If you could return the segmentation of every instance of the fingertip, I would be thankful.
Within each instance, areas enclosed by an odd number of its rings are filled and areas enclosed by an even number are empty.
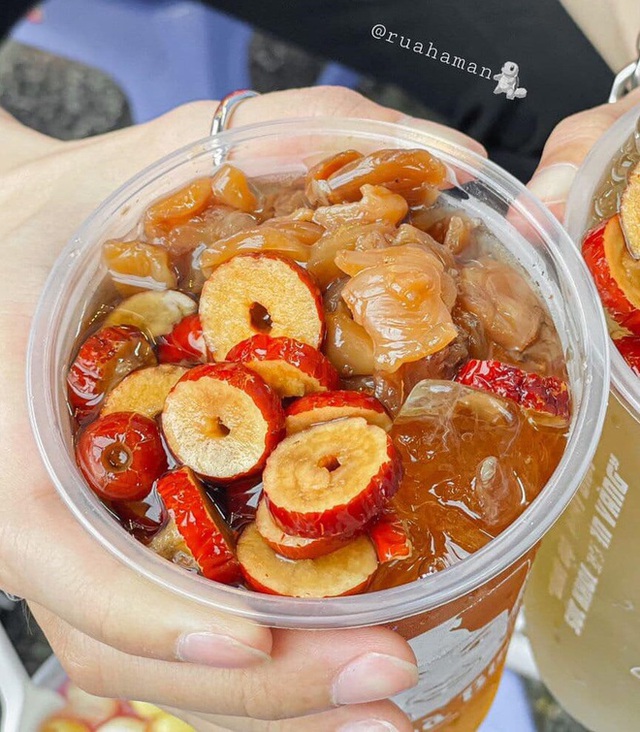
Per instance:
[[[365,653],[342,667],[334,678],[331,691],[331,700],[335,706],[357,704],[386,699],[414,687],[418,682],[419,676],[417,666],[396,656],[378,653]]]
[[[551,165],[543,167],[538,169],[528,184],[528,190],[548,205],[562,203],[566,202],[569,192],[577,174],[578,166],[571,162],[558,162]]]
[[[413,665],[417,665],[417,660],[414,651],[406,639],[397,632],[388,627],[378,626],[377,627],[361,629],[366,633],[366,646],[373,652],[381,652],[398,657],[408,663]]]

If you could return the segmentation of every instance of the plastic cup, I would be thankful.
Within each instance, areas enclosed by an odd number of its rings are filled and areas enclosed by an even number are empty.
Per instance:
[[[601,429],[608,386],[607,333],[601,309],[586,267],[556,219],[511,176],[468,150],[410,128],[369,121],[330,119],[301,119],[240,128],[187,146],[143,171],[108,198],[73,237],[51,273],[32,325],[28,372],[29,405],[34,432],[53,482],[72,512],[92,536],[130,568],[157,585],[203,605],[279,628],[346,628],[383,624],[394,628],[410,641],[418,659],[421,675],[419,687],[397,698],[420,729],[472,730],[477,727],[488,710],[497,686],[524,587],[538,543],[573,495],[590,462]],[[528,273],[552,314],[566,353],[574,407],[567,448],[558,467],[539,497],[506,531],[475,554],[448,569],[415,582],[383,591],[334,599],[300,599],[270,596],[217,584],[184,571],[152,553],[121,529],[83,482],[73,458],[71,422],[65,399],[65,377],[75,342],[105,276],[99,249],[105,239],[126,235],[149,202],[196,177],[209,173],[224,156],[250,174],[302,173],[306,164],[341,149],[355,148],[365,153],[384,147],[432,149],[449,167],[451,177],[461,185],[445,194],[475,217],[481,217]]]
[[[528,632],[541,676],[561,704],[578,720],[594,732],[616,732],[637,729],[640,716],[640,631],[640,539],[637,523],[640,506],[640,450],[640,379],[630,369],[616,348],[611,344],[611,391],[601,440],[584,482],[564,515],[543,543],[533,571],[526,602]],[[594,195],[618,158],[613,175],[623,186],[631,166],[640,159],[640,126],[637,144],[632,138],[640,117],[639,105],[614,124],[591,151],[577,175],[567,204],[566,229],[579,247],[585,233],[601,219],[606,219],[617,210],[615,196],[601,204],[600,215],[593,208]]]

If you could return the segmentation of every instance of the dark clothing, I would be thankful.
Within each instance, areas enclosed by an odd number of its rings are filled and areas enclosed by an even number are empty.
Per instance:
[[[448,124],[484,143],[493,159],[519,177],[526,180],[534,168],[546,140],[556,123],[571,114],[605,101],[614,75],[557,0],[372,0],[209,0],[209,4],[316,54],[340,62],[381,81],[395,83],[426,104]],[[505,61],[519,65],[519,86],[528,90],[525,98],[508,99],[504,93],[493,94],[497,81],[490,77],[500,74]],[[28,3],[17,0],[2,0],[4,29],[28,8]],[[371,31],[375,25],[379,34],[385,29],[384,37],[375,38]]]
[[[216,0],[215,6],[300,45],[384,81],[396,83],[439,113],[447,123],[484,143],[493,159],[523,179],[533,171],[543,146],[555,124],[568,115],[606,101],[614,75],[557,0],[377,0],[261,0]],[[419,41],[426,52],[431,42],[440,55],[444,52],[489,68],[497,75],[504,62],[511,61],[520,66],[520,85],[528,90],[526,98],[510,100],[503,94],[493,95],[496,83],[410,50]],[[378,23],[397,35],[392,43],[372,37],[371,28]],[[401,36],[411,40],[408,50],[400,45]]]
[[[21,18],[34,3],[21,0],[3,0],[0,4],[0,39],[4,36],[12,26],[16,22]]]

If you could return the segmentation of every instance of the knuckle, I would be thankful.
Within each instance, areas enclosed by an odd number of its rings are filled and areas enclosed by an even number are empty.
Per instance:
[[[25,525],[21,520],[16,506],[10,505],[8,509],[11,520],[0,520],[0,588],[8,593],[24,597],[31,597],[31,576],[24,571],[24,567],[29,567],[33,557],[38,557],[39,562],[41,555],[38,536],[38,532],[26,531]],[[4,506],[13,500],[13,496],[5,496],[0,494],[0,498]],[[20,510],[25,510],[23,505]]]
[[[183,142],[185,134],[196,134],[203,137],[206,133],[216,106],[216,102],[204,101],[195,101],[178,106],[146,123],[142,128],[153,129],[157,140],[162,144],[161,153],[169,152],[166,146],[176,147]]]
[[[116,696],[107,681],[109,674],[105,673],[99,652],[100,648],[89,638],[73,628],[67,625],[51,614],[38,612],[38,621],[47,638],[60,664],[71,681],[82,690],[89,694],[106,697]]]
[[[75,585],[75,595],[84,599],[81,604],[88,634],[99,642],[122,652],[137,652],[134,641],[127,629],[131,626],[123,620],[123,613],[122,600],[113,589],[120,586],[120,568],[116,568],[107,581],[97,583],[95,578],[83,577],[77,577]]]
[[[74,634],[62,632],[48,638],[62,667],[73,684],[89,694],[100,696],[108,696],[103,679],[99,671],[99,665],[95,659],[89,659],[84,649],[84,645]]]
[[[95,631],[93,635],[109,645],[116,647],[120,646],[120,641],[118,629],[122,627],[121,623],[115,620],[119,617],[114,606],[114,597],[106,587],[105,591],[101,593],[100,602],[93,604],[91,609]]]
[[[314,89],[318,94],[322,94],[335,100],[352,101],[361,100],[365,98],[362,95],[356,91],[347,87],[335,85],[321,85],[314,88]]]
[[[319,113],[324,114],[333,114],[347,116],[354,113],[363,107],[363,105],[370,104],[361,94],[349,88],[338,86],[319,86],[312,90],[317,101],[316,106]]]
[[[576,122],[570,116],[559,122],[552,131],[545,145],[541,162],[547,157],[554,155],[560,149],[564,148],[567,142],[574,138],[576,127]]]
[[[179,121],[183,119],[187,119],[205,110],[209,112],[212,106],[212,102],[200,100],[201,101],[194,101],[179,105],[167,112],[162,117],[156,118],[174,121]]]
[[[612,120],[607,110],[602,111],[598,109],[578,113],[561,120],[554,128],[549,140],[555,148],[560,148],[575,142],[594,141],[608,128]]]
[[[578,114],[574,114],[561,120],[560,122],[556,124],[552,132],[552,136],[562,137],[569,132],[573,130],[576,124],[579,123]]]
[[[246,679],[246,683],[237,686],[239,697],[238,701],[242,715],[255,719],[269,721],[274,721],[286,715],[282,701],[270,686],[264,678],[252,675]]]

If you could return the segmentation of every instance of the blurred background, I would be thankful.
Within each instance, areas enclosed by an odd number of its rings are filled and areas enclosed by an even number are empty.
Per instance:
[[[197,99],[219,99],[238,88],[250,88],[262,92],[320,84],[335,84],[350,87],[378,102],[418,117],[443,120],[431,109],[398,86],[382,82],[269,35],[245,23],[194,2],[178,0],[51,0],[32,10],[0,45],[0,105],[28,126],[65,141],[95,135],[154,118],[180,104]],[[511,655],[512,670],[506,672],[496,703],[481,732],[579,732],[584,729],[564,714],[537,679],[524,640],[520,635]],[[29,673],[33,674],[52,653],[45,639],[23,604],[9,600],[0,593],[0,618]]]
[[[343,66],[308,53],[301,48],[279,40],[240,21],[198,3],[180,0],[52,0],[32,10],[12,31],[0,48],[0,104],[25,124],[60,139],[82,138],[151,119],[183,103],[198,99],[219,99],[235,89],[250,88],[263,92],[321,84],[333,84],[350,87],[383,104],[420,116],[434,118],[434,113],[397,86],[378,82]]]

